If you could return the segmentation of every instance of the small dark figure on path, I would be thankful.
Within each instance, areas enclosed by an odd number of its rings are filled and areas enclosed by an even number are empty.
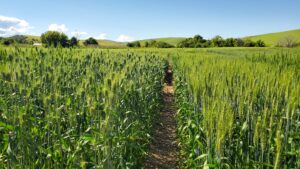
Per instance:
[[[165,82],[169,85],[171,86],[172,84],[173,78],[173,74],[172,67],[173,66],[169,65],[168,66],[165,73]]]

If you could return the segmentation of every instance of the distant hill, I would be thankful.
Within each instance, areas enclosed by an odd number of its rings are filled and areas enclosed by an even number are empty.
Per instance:
[[[253,36],[249,36],[244,38],[244,39],[248,38],[254,41],[261,40],[262,40],[267,44],[265,45],[273,47],[277,45],[278,41],[286,37],[293,37],[299,44],[300,40],[300,29],[295,29],[297,30],[292,30],[281,32],[271,33],[259,35]]]
[[[167,38],[157,38],[149,39],[139,40],[142,46],[144,46],[145,42],[148,41],[148,42],[152,40],[165,42],[172,45],[176,46],[177,44],[187,38],[181,37],[169,37]]]
[[[29,35],[25,35],[28,41],[37,42],[41,42],[40,37],[38,36]]]

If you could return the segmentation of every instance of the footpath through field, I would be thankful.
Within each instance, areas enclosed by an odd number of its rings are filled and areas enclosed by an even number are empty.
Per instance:
[[[178,160],[179,162],[178,153],[178,147],[176,141],[176,124],[175,115],[176,111],[174,101],[174,89],[172,83],[172,70],[169,68],[166,72],[166,82],[163,89],[164,102],[162,111],[161,111],[154,127],[154,133],[152,142],[149,150],[148,155],[145,160],[144,166],[141,168],[146,169],[174,169],[178,168]]]

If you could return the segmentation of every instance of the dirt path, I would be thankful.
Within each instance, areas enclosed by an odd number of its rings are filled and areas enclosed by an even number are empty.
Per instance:
[[[143,169],[174,169],[178,168],[178,149],[176,141],[176,126],[175,115],[176,111],[174,103],[174,96],[173,98],[174,90],[172,84],[165,84],[163,91],[164,99],[164,105],[162,111],[161,111],[154,127],[154,133],[153,138],[148,155],[146,158]]]

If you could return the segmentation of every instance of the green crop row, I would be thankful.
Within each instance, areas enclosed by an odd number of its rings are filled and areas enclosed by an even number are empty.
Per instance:
[[[154,54],[138,54],[128,51],[124,52],[116,50],[80,49],[54,49],[32,48],[1,48],[0,53],[0,168],[132,168],[140,166],[150,139],[151,129],[162,99],[161,93],[164,59]]]
[[[262,49],[256,50],[238,49],[234,50],[226,49],[207,49],[209,50],[179,52],[173,59],[176,75],[176,97],[178,109],[177,117],[178,123],[178,134],[180,141],[183,168],[277,168],[300,168],[300,51],[284,49]]]

